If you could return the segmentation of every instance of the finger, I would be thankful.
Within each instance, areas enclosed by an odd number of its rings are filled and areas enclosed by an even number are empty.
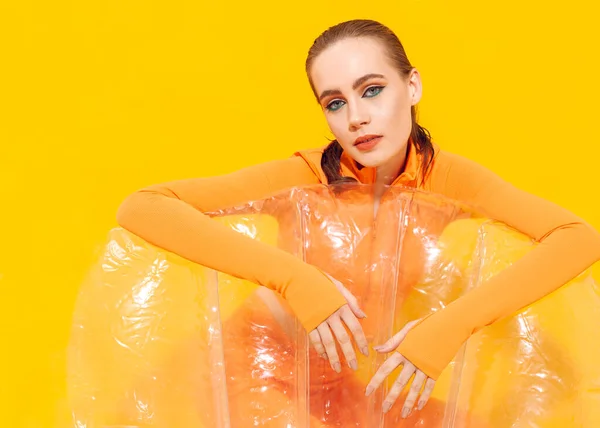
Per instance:
[[[374,347],[375,350],[383,353],[392,351],[398,347],[404,339],[409,331],[419,320],[415,320],[408,323],[397,333],[391,338],[383,344],[378,346]]]
[[[343,324],[342,325],[342,320],[338,317],[331,317],[327,322],[331,328],[341,348],[347,363],[352,369],[357,370],[357,361],[353,346],[350,337]]]
[[[406,360],[404,366],[400,374],[392,386],[390,390],[383,403],[383,412],[387,413],[395,402],[406,385],[407,385],[415,371],[415,366],[411,363]]]
[[[358,302],[355,296],[339,281],[334,278],[329,274],[325,273],[326,276],[333,282],[336,287],[341,293],[346,300],[348,305],[354,314],[359,318],[366,318],[366,314],[359,308]]]
[[[329,325],[327,323],[323,323],[317,327],[319,334],[332,368],[339,373],[341,370],[341,366],[339,358],[336,347],[335,341],[330,329]]]
[[[412,410],[415,406],[416,401],[423,386],[427,377],[422,371],[416,370],[415,376],[413,380],[402,411],[402,417],[405,418],[409,416]]]
[[[399,366],[405,362],[404,357],[400,354],[396,352],[389,357],[379,368],[372,378],[367,386],[365,394],[367,396],[369,395],[382,384],[387,377]]]
[[[425,386],[418,403],[418,409],[421,410],[425,405],[429,399],[431,395],[435,385],[435,380],[431,379],[433,378],[428,378],[426,382],[425,381]]]
[[[309,333],[309,339],[315,350],[322,358],[327,358],[327,355],[320,336],[319,332],[315,329]]]
[[[362,327],[352,312],[346,310],[342,310],[340,315],[342,319],[352,334],[355,340],[357,345],[361,351],[365,356],[368,356],[368,343]]]
[[[367,316],[364,312],[359,306],[358,301],[355,296],[354,296],[349,292],[345,293],[342,293],[346,299],[348,303],[348,305],[354,315],[359,318],[366,318]]]
[[[359,318],[366,318],[366,314],[359,308],[358,301],[354,295],[339,281],[334,278],[329,274],[325,273],[325,274],[335,285],[341,293],[346,300],[348,305],[354,314]]]

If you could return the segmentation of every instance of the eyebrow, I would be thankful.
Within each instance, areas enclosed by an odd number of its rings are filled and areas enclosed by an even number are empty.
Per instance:
[[[371,73],[363,76],[355,80],[352,86],[353,90],[357,88],[366,81],[373,78],[385,78],[382,74]],[[319,97],[320,102],[324,98],[328,96],[335,95],[340,95],[342,91],[335,89],[337,90],[327,90],[323,91]]]

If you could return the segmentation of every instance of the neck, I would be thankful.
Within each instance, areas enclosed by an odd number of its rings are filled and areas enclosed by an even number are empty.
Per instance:
[[[376,179],[374,184],[375,214],[376,215],[378,210],[379,202],[385,191],[386,187],[392,184],[400,174],[404,171],[407,157],[406,151],[401,151],[397,156],[384,165],[377,168],[376,173]]]
[[[395,157],[391,159],[384,165],[377,167],[376,179],[375,183],[378,187],[389,186],[401,175],[404,170],[406,165],[407,155],[407,150],[401,150]]]

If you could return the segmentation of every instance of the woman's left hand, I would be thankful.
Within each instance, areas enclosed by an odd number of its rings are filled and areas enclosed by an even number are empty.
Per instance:
[[[384,381],[398,366],[403,365],[401,372],[391,388],[383,403],[383,412],[387,413],[395,402],[414,374],[414,378],[406,399],[402,413],[403,418],[408,417],[419,397],[418,406],[419,411],[423,408],[429,399],[435,385],[435,381],[420,370],[398,352],[394,352],[381,366],[377,371],[367,386],[366,391],[367,396],[380,386]],[[390,339],[384,344],[374,348],[377,352],[384,353],[390,352],[398,347],[410,329],[421,320],[416,320],[406,324],[404,328]]]

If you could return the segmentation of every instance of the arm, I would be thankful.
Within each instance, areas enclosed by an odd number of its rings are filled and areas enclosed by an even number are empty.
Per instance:
[[[301,158],[295,157],[287,159],[265,163],[222,176],[182,180],[151,186],[140,190],[127,197],[118,209],[117,221],[120,226],[150,243],[196,263],[269,288],[280,294],[288,303],[307,331],[311,331],[346,302],[333,283],[318,269],[281,249],[251,239],[213,220],[204,213],[256,200],[263,199],[276,192],[292,187],[319,183],[317,178]]]
[[[540,244],[516,263],[467,294],[457,299],[442,310],[430,315],[409,332],[396,350],[429,376],[436,379],[468,338],[480,329],[533,303],[567,283],[600,259],[600,234],[578,217],[554,204],[516,188],[480,165],[458,156],[441,152],[434,168],[430,184],[430,190],[470,204],[487,217],[503,222],[536,240]]]

